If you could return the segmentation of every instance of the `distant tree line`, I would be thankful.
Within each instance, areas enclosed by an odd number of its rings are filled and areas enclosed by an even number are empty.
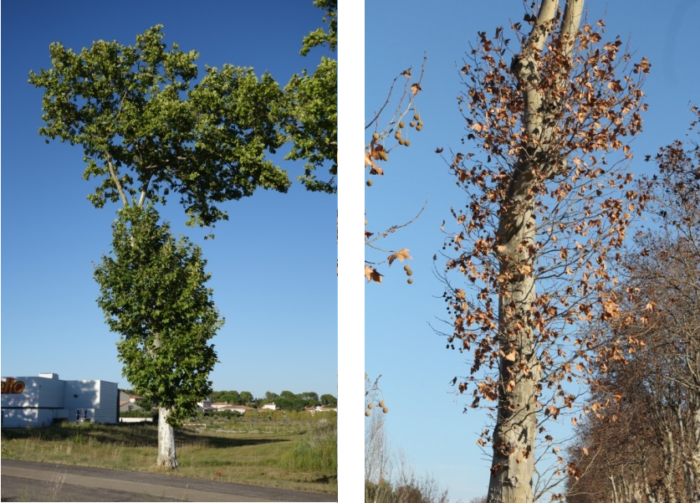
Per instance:
[[[260,398],[255,398],[252,393],[245,391],[240,392],[233,390],[228,391],[215,391],[210,394],[209,398],[212,403],[218,403],[225,402],[232,405],[246,405],[252,407],[259,407],[273,402],[283,410],[302,410],[306,407],[314,407],[319,405],[331,407],[337,407],[337,398],[329,394],[318,395],[318,393],[311,391],[304,392],[296,394],[290,391],[286,390],[278,394],[273,392],[267,391],[264,397]]]
[[[657,172],[641,181],[639,186],[650,196],[646,208],[650,225],[635,237],[635,246],[627,253],[620,287],[637,293],[632,301],[622,306],[619,319],[636,316],[640,322],[624,326],[612,319],[607,332],[618,341],[612,348],[618,358],[606,365],[599,363],[596,369],[599,385],[591,393],[574,441],[568,449],[567,503],[682,503],[700,500],[700,151],[700,133],[700,108],[692,106],[693,118],[687,142],[677,141],[660,149],[653,160],[658,166]]]

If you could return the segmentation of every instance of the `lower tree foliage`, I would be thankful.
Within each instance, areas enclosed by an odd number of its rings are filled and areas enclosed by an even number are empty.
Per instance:
[[[95,278],[100,287],[99,305],[103,310],[110,329],[122,336],[117,344],[119,359],[123,364],[123,376],[159,408],[159,446],[158,465],[177,467],[173,428],[192,413],[200,400],[212,391],[208,376],[218,359],[214,347],[209,341],[223,324],[212,299],[212,290],[205,286],[210,276],[204,269],[206,262],[201,255],[201,249],[183,236],[176,242],[167,223],[159,224],[157,212],[151,207],[130,206],[119,211],[119,216],[113,225],[113,256],[104,256],[95,270]]]

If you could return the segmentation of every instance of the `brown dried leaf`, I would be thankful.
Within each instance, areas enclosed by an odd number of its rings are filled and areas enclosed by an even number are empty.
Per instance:
[[[551,414],[552,418],[556,420],[557,417],[560,411],[560,409],[553,405],[550,405],[545,411],[545,415],[547,416]]]
[[[392,254],[388,257],[388,262],[390,266],[392,264],[394,260],[398,259],[398,260],[402,261],[406,259],[412,259],[412,258],[409,253],[409,249],[402,249],[397,252]]]
[[[382,276],[377,270],[372,267],[366,264],[365,269],[365,275],[367,279],[368,282],[374,281],[375,282],[382,283]]]
[[[370,174],[383,175],[383,169],[381,168],[373,161],[370,153],[366,153],[365,156],[365,167],[369,166],[371,167],[370,172]]]

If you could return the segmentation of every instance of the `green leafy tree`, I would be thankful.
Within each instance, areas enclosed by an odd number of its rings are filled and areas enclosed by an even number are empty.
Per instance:
[[[247,391],[242,391],[240,394],[240,400],[241,404],[246,405],[248,405],[253,401],[254,397],[251,392]]]
[[[280,393],[280,397],[283,398],[291,400],[297,398],[297,395],[292,392],[288,390],[284,390]]]
[[[236,391],[229,391],[225,393],[224,393],[221,398],[222,400],[231,404],[241,404],[242,402],[240,394]]]
[[[125,46],[115,42],[96,41],[78,54],[57,42],[50,45],[51,69],[30,73],[29,83],[44,89],[43,104],[45,126],[39,135],[83,146],[86,165],[83,177],[87,180],[94,178],[102,181],[88,198],[99,209],[109,202],[143,205],[146,199],[163,204],[171,193],[177,194],[189,217],[188,224],[210,225],[228,217],[216,204],[249,196],[259,187],[285,192],[290,184],[287,173],[265,158],[266,152],[274,152],[284,142],[272,112],[284,95],[268,73],[258,79],[251,69],[225,65],[220,69],[206,66],[206,74],[197,85],[192,85],[198,74],[196,51],[183,53],[175,43],[169,51],[163,41],[162,26],[158,25],[137,36],[136,46]]]
[[[288,138],[292,143],[292,149],[285,159],[306,160],[304,174],[298,178],[308,190],[330,193],[337,193],[337,60],[323,56],[315,71],[311,74],[306,70],[302,71],[301,75],[295,74],[284,89],[286,99],[283,116],[283,125]],[[315,0],[314,4],[325,11],[324,23],[327,23],[327,29],[320,28],[312,32],[303,39],[301,54],[305,56],[315,47],[326,47],[331,54],[337,52],[337,0]],[[329,165],[330,178],[324,181],[317,178],[315,173],[317,168]]]
[[[305,401],[296,396],[292,397],[286,397],[280,396],[275,402],[282,410],[293,411],[299,411],[303,410],[306,404]]]
[[[265,158],[267,152],[274,153],[284,140],[275,114],[284,96],[276,82],[267,74],[258,79],[251,69],[225,65],[220,69],[206,66],[206,75],[194,86],[198,73],[196,52],[183,53],[175,43],[169,51],[163,42],[162,26],[156,26],[137,36],[135,46],[125,46],[115,42],[98,41],[77,53],[57,42],[50,45],[51,69],[30,73],[29,82],[43,91],[44,126],[39,135],[82,146],[86,165],[83,178],[101,181],[88,197],[95,207],[121,201],[123,209],[115,232],[128,233],[142,217],[151,227],[151,233],[159,233],[154,210],[138,213],[147,204],[164,203],[176,193],[189,218],[187,224],[208,226],[228,217],[218,204],[252,195],[257,187],[285,192],[290,184],[287,173]],[[120,343],[120,357],[125,365],[123,372],[138,389],[149,390],[161,408],[158,463],[177,467],[172,427],[190,405],[196,391],[200,400],[211,390],[204,384],[216,356],[195,354],[200,349],[186,344],[194,327],[184,324],[181,333],[169,331],[170,342],[159,338],[164,326],[151,324],[167,322],[138,309],[152,309],[139,298],[144,292],[129,294],[129,281],[139,279],[152,264],[171,255],[177,266],[168,273],[153,269],[153,286],[168,284],[183,291],[155,288],[152,301],[161,307],[164,299],[184,293],[195,284],[179,278],[187,264],[186,255],[194,263],[203,263],[199,250],[184,242],[166,245],[167,238],[161,236],[162,244],[139,245],[135,234],[129,242],[142,257],[131,256],[131,270],[124,266],[123,277],[112,271],[96,274],[104,292],[99,302],[107,312],[111,328],[127,338]],[[159,341],[171,366],[161,368],[157,388],[148,387],[144,375],[157,375],[144,367],[147,358],[154,358],[152,341]],[[194,374],[195,381],[175,403],[165,379],[180,381],[194,363],[205,356],[208,363]],[[169,310],[168,324],[175,319],[194,324],[187,301],[174,304],[180,311]],[[156,339],[140,342],[119,326],[139,319],[141,333]],[[109,311],[112,302],[125,302],[120,311]],[[115,248],[116,265],[125,251]],[[198,320],[203,327],[212,321]],[[149,253],[164,254],[147,257]]]
[[[312,391],[310,392],[304,392],[299,394],[298,396],[303,399],[317,402],[319,401],[319,397],[317,393]]]
[[[211,298],[212,290],[205,287],[210,275],[204,271],[206,262],[201,255],[201,249],[183,237],[176,242],[167,223],[159,225],[157,212],[151,207],[130,206],[119,211],[119,217],[113,225],[113,256],[104,256],[95,270],[95,278],[100,287],[99,305],[103,310],[110,329],[121,336],[117,345],[119,360],[124,364],[123,375],[159,407],[159,466],[177,467],[173,426],[177,426],[195,410],[198,401],[212,391],[208,376],[217,360],[216,352],[209,341],[223,324]]]
[[[332,395],[328,394],[323,394],[325,395],[321,395],[320,400],[322,405],[336,407],[337,405],[337,398]]]

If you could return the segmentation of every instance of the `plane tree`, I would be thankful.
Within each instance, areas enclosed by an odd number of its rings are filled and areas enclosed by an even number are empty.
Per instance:
[[[228,217],[219,204],[251,196],[258,187],[285,192],[290,184],[287,173],[265,157],[284,142],[274,111],[284,94],[270,75],[256,76],[251,69],[224,65],[221,69],[205,67],[206,74],[198,81],[197,52],[182,52],[176,44],[166,47],[161,26],[156,26],[137,36],[135,46],[99,40],[77,53],[59,43],[50,44],[51,68],[30,73],[29,83],[43,90],[43,126],[38,133],[44,137],[82,146],[86,166],[82,178],[99,182],[88,198],[97,209],[109,203],[122,203],[114,230],[114,258],[104,258],[95,276],[103,291],[99,301],[111,329],[120,333],[119,358],[124,364],[124,375],[160,407],[158,465],[177,467],[173,429],[189,408],[210,392],[207,376],[216,358],[212,348],[206,342],[220,325],[204,288],[205,276],[200,251],[186,242],[175,243],[167,225],[158,225],[154,206],[175,197],[187,213],[189,225],[211,226]],[[195,290],[201,298],[188,301],[181,296]],[[171,295],[180,300],[164,306]],[[125,242],[134,247],[131,252],[123,248]],[[195,379],[183,387],[186,376]]]
[[[117,344],[119,360],[123,363],[123,375],[148,398],[156,402],[159,414],[157,465],[177,468],[177,461],[173,426],[191,415],[198,402],[212,390],[208,377],[218,359],[213,345],[209,342],[223,324],[212,298],[212,290],[205,286],[211,275],[205,272],[201,249],[184,237],[175,240],[167,223],[158,224],[159,215],[150,204],[145,208],[130,206],[119,211],[119,216],[113,225],[113,250],[111,256],[105,255],[93,274],[100,287],[99,305],[105,313],[106,321],[111,330],[121,336]]]
[[[513,23],[510,32],[499,27],[492,37],[480,31],[475,47],[466,55],[462,71],[465,90],[458,99],[467,130],[463,141],[471,147],[465,152],[454,152],[447,160],[457,185],[464,189],[466,202],[452,210],[455,231],[449,230],[444,244],[447,321],[447,347],[469,355],[469,375],[453,379],[460,392],[472,395],[471,407],[488,407],[496,424],[483,431],[478,443],[492,448],[488,503],[528,503],[552,489],[540,465],[536,478],[536,441],[551,442],[545,423],[572,410],[578,394],[590,382],[587,370],[595,359],[619,360],[620,350],[601,347],[601,337],[593,330],[576,330],[580,326],[590,327],[598,320],[618,317],[620,299],[611,294],[612,266],[621,256],[620,252],[630,220],[644,202],[644,196],[633,189],[627,166],[632,154],[628,141],[641,130],[641,111],[645,109],[641,87],[650,64],[644,58],[634,64],[617,37],[606,41],[601,33],[604,23],[582,24],[583,0],[546,0],[530,4],[522,22]],[[567,470],[562,458],[554,452],[554,476]]]

